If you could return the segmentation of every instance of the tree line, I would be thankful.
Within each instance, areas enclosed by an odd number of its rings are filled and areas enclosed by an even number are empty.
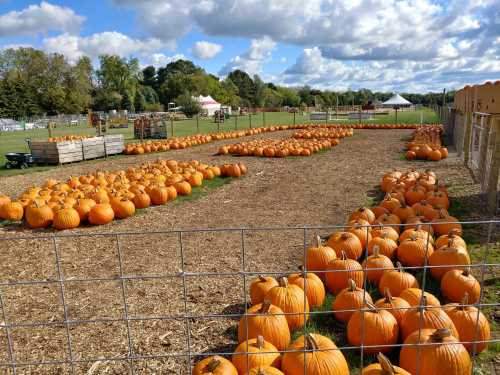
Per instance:
[[[0,117],[24,118],[29,116],[84,113],[91,109],[95,111],[126,110],[131,112],[160,111],[167,109],[170,102],[183,107],[189,116],[200,110],[191,97],[201,95],[210,95],[219,102],[229,106],[253,108],[304,107],[318,106],[322,108],[333,108],[337,105],[360,105],[369,102],[386,100],[393,94],[388,92],[374,92],[364,89],[339,92],[315,89],[308,86],[298,87],[286,87],[264,82],[258,75],[251,76],[244,71],[236,70],[223,79],[209,73],[189,60],[178,60],[159,68],[149,66],[142,69],[137,58],[126,59],[113,55],[103,55],[99,57],[99,65],[95,69],[90,58],[82,55],[73,65],[61,54],[50,54],[32,48],[5,49],[0,54]],[[443,101],[443,93],[414,94],[407,93],[402,95],[415,104],[432,105]],[[453,101],[453,92],[448,92],[445,98],[447,102]]]

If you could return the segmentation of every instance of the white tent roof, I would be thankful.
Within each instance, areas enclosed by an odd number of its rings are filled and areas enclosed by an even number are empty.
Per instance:
[[[212,107],[215,106],[219,107],[222,105],[219,103],[209,95],[210,96],[204,96],[200,95],[200,96],[195,99],[200,103],[200,105],[204,108]]]
[[[383,105],[411,105],[413,104],[398,94],[395,94],[388,100],[383,103]]]

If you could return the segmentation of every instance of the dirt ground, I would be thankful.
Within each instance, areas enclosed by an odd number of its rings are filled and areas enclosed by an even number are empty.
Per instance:
[[[362,205],[368,204],[383,173],[394,168],[404,170],[410,167],[422,170],[431,167],[441,179],[454,186],[451,199],[474,200],[478,190],[467,170],[453,156],[436,164],[417,162],[409,163],[401,158],[402,140],[410,135],[410,130],[356,130],[353,137],[343,139],[334,149],[306,158],[273,159],[246,157],[236,159],[248,165],[248,175],[209,192],[197,200],[173,203],[148,209],[131,218],[102,227],[86,227],[58,234],[85,235],[105,232],[108,236],[64,237],[56,239],[58,262],[55,256],[53,238],[20,239],[20,236],[45,236],[52,231],[35,232],[17,227],[0,227],[0,238],[10,238],[0,242],[0,291],[3,302],[0,319],[16,326],[9,331],[16,363],[64,361],[69,358],[67,331],[70,337],[73,358],[80,362],[74,368],[76,374],[132,374],[128,362],[118,360],[129,355],[145,357],[133,362],[135,374],[187,374],[187,347],[193,353],[232,352],[237,344],[235,335],[238,318],[230,315],[244,312],[245,295],[251,276],[243,277],[239,271],[282,274],[296,269],[302,257],[305,243],[309,244],[316,234],[328,235],[333,229],[311,229],[265,230],[261,228],[304,226],[320,227],[344,224],[349,212]],[[32,185],[43,183],[48,177],[64,179],[73,174],[80,174],[102,169],[121,169],[160,157],[181,160],[195,159],[211,164],[234,162],[236,157],[213,155],[220,145],[235,142],[230,140],[167,153],[128,157],[80,165],[76,164],[44,172],[0,179],[0,191],[13,195]],[[51,366],[19,366],[16,374],[71,374],[69,364],[55,364]],[[0,326],[0,363],[9,361],[6,329]],[[45,280],[45,284],[7,285],[12,281]],[[200,231],[161,233],[173,229],[205,229]],[[247,228],[243,230],[203,231],[210,228]],[[64,279],[63,290],[66,309],[62,305],[60,276]],[[284,133],[272,133],[256,137],[283,137]],[[0,374],[12,374],[11,368],[0,367]],[[26,327],[26,323],[44,323],[39,327]],[[118,278],[122,274],[130,278],[122,283]],[[64,326],[65,314],[69,321],[79,321]],[[133,320],[127,325],[123,319],[126,315]],[[188,273],[206,272],[203,277]],[[118,236],[119,232],[138,232]],[[182,318],[186,311],[192,318]],[[99,358],[114,358],[110,362]],[[81,281],[90,278],[99,280]]]

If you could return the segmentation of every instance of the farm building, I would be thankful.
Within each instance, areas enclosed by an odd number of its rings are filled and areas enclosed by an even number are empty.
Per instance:
[[[203,115],[212,116],[216,113],[215,112],[221,109],[221,104],[219,103],[209,95],[210,96],[204,96],[200,95],[199,97],[195,98],[199,103],[201,107]]]

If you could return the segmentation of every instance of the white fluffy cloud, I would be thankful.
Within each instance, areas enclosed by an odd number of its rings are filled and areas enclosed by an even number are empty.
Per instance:
[[[205,41],[197,41],[191,50],[193,55],[198,58],[206,60],[214,58],[218,54],[222,51],[223,47],[222,45]]]
[[[487,51],[486,58],[459,58],[451,60],[413,61],[402,60],[364,61],[348,61],[325,58],[318,46],[310,49],[305,49],[294,64],[283,72],[277,79],[280,83],[288,85],[309,85],[317,87],[342,90],[364,88],[381,91],[405,91],[424,92],[430,90],[439,91],[444,88],[449,89],[460,87],[466,84],[473,84],[497,77],[500,73],[500,59],[493,57],[494,50]]]
[[[25,9],[18,11],[13,11],[0,15],[0,37],[44,33],[50,31],[55,31],[68,32],[72,33],[77,31],[85,20],[85,17],[79,15],[69,8],[51,4],[47,2],[43,1],[38,5],[30,5]]]
[[[158,67],[162,67],[172,62],[183,59],[187,59],[186,58],[183,54],[176,54],[172,56],[168,56],[162,53],[155,53],[150,56],[151,57],[146,57],[142,65],[146,66],[148,65],[152,65],[158,68]]]
[[[127,57],[132,55],[142,57],[154,57],[155,52],[166,47],[166,44],[158,39],[152,38],[144,40],[132,38],[126,35],[114,31],[112,32],[105,32],[93,34],[87,37],[76,36],[65,33],[57,36],[44,39],[43,43],[46,51],[60,53],[66,56],[72,63],[82,56],[85,55],[95,58],[103,54],[114,54],[123,57]]]
[[[116,4],[136,9],[138,22],[155,37],[164,40],[172,40],[183,36],[193,28],[213,36],[238,36],[260,40],[266,36],[273,41],[301,46],[305,51],[282,77],[285,81],[306,82],[333,85],[364,85],[363,76],[370,82],[382,82],[385,78],[387,85],[400,85],[406,87],[424,87],[422,83],[413,83],[418,79],[436,79],[435,85],[447,84],[453,82],[460,86],[463,82],[497,77],[499,72],[496,68],[499,57],[498,32],[500,25],[497,0],[457,0],[453,1],[419,0],[291,0],[284,1],[266,0],[144,0],[140,2],[132,0],[113,0]],[[243,69],[251,73],[260,72],[266,58],[251,58],[251,48],[247,52],[231,59],[221,70],[221,74],[226,74],[233,69]],[[299,72],[301,67],[316,71],[304,77],[292,72]],[[328,71],[324,76],[320,71]]]
[[[233,58],[220,69],[219,75],[227,75],[232,71],[238,69],[245,71],[251,75],[260,73],[264,64],[271,59],[272,52],[276,47],[276,42],[266,36],[260,39],[252,39],[250,47],[246,52]]]

